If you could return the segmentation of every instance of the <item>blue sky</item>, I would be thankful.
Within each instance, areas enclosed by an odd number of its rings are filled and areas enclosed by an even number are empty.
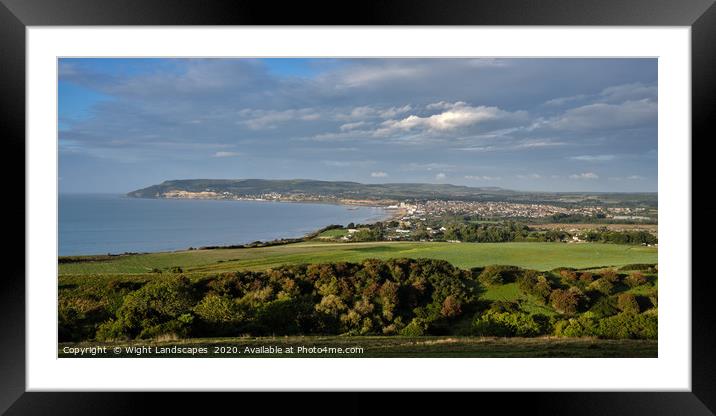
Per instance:
[[[201,59],[60,59],[58,95],[60,192],[126,192],[171,179],[208,178],[298,178],[353,181],[365,183],[413,182],[444,183],[539,191],[657,191],[657,59]]]

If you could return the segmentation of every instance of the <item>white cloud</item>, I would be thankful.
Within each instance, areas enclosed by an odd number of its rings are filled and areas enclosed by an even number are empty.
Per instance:
[[[589,162],[595,162],[610,161],[615,159],[617,156],[609,154],[605,154],[603,155],[582,155],[569,157],[569,159],[573,160]]]
[[[454,108],[455,107],[468,105],[464,102],[462,101],[454,102],[454,103],[443,101],[439,101],[441,102],[432,103],[427,105],[425,109],[432,110],[446,110]]]
[[[592,172],[583,172],[585,173],[573,174],[569,176],[570,179],[585,180],[589,180],[598,179],[599,177],[598,175]]]
[[[524,112],[513,113],[502,110],[497,107],[480,106],[474,107],[459,102],[454,103],[452,107],[443,112],[425,117],[414,115],[398,120],[386,120],[375,133],[380,136],[389,135],[398,132],[404,132],[416,129],[437,132],[445,132],[489,121],[519,117],[523,117],[527,114]]]
[[[472,147],[467,147],[455,148],[454,150],[464,151],[475,152],[489,152],[498,150],[502,150],[501,149],[494,146],[474,146]]]
[[[352,88],[375,84],[383,83],[394,80],[403,80],[407,78],[413,78],[424,73],[424,68],[415,66],[386,65],[381,67],[377,66],[372,66],[353,68],[340,73],[335,81],[338,88]]]
[[[621,102],[645,99],[656,100],[658,92],[656,85],[645,85],[641,83],[633,83],[607,87],[600,93],[600,97],[605,101],[610,102]]]
[[[467,175],[463,177],[468,180],[485,181],[490,181],[501,180],[501,177],[497,176],[485,176],[487,175],[479,176],[471,175]]]
[[[228,151],[218,151],[213,154],[213,157],[223,158],[224,157],[234,157],[239,156],[242,154],[238,152]]]
[[[655,125],[657,114],[657,103],[646,99],[636,101],[629,101],[619,104],[595,103],[568,110],[558,117],[548,122],[547,125],[558,130],[570,130],[574,131],[630,128],[648,125]]]
[[[300,109],[292,109],[280,111],[270,110],[245,109],[238,112],[238,115],[247,119],[239,122],[246,125],[249,129],[256,130],[271,129],[276,128],[279,124],[291,121],[316,121],[321,118],[320,114],[311,108],[304,108]]]
[[[530,174],[519,174],[515,176],[519,179],[541,179],[542,177],[542,175],[536,173],[532,173]]]
[[[623,180],[630,181],[640,181],[646,179],[645,177],[638,175],[629,175],[631,176],[623,177],[610,177],[607,179],[611,180],[616,181],[625,181]]]
[[[377,119],[375,118],[387,119],[409,112],[414,108],[408,104],[403,106],[394,106],[386,108],[385,107],[369,106],[361,106],[355,107],[348,112],[339,113],[335,115],[336,120],[351,121],[355,120],[359,122],[362,122],[368,119]]]
[[[588,95],[581,94],[565,97],[561,97],[549,100],[544,103],[544,105],[551,106],[561,106],[570,102],[575,101],[586,99]]]
[[[385,172],[379,171],[377,172],[371,172],[371,177],[378,178],[384,178],[390,176]]]
[[[405,171],[420,171],[425,170],[429,171],[440,170],[452,170],[456,168],[456,165],[451,164],[439,163],[418,163],[413,162],[401,165],[401,169]]]
[[[406,106],[398,107],[392,107],[382,111],[380,111],[380,117],[388,119],[396,116],[410,111],[413,109],[411,105],[404,105]]]
[[[365,121],[359,121],[357,122],[347,123],[340,126],[340,130],[343,131],[349,131],[354,130],[367,124]]]
[[[630,84],[624,84],[607,87],[597,94],[580,94],[564,97],[560,97],[546,101],[543,105],[550,106],[561,106],[576,101],[590,100],[594,102],[621,103],[628,101],[636,101],[644,99],[653,100],[657,100],[658,90],[657,85],[647,85],[640,83],[634,83]]]
[[[515,149],[526,149],[533,148],[546,147],[563,146],[567,144],[567,143],[548,140],[542,139],[529,139],[516,144],[510,148]]]
[[[442,180],[446,179],[447,175],[444,173],[439,173],[435,176],[436,180]]]
[[[364,167],[374,165],[375,161],[370,160],[348,161],[325,160],[321,162],[327,166],[336,167]]]

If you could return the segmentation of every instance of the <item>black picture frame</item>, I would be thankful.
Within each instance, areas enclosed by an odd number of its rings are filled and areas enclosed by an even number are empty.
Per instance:
[[[692,55],[692,168],[710,156],[704,147],[713,137],[713,120],[716,115],[716,53],[716,7],[713,0],[670,1],[666,0],[572,0],[432,1],[420,0],[341,2],[287,2],[283,4],[255,1],[213,2],[194,0],[161,1],[157,0],[0,0],[0,124],[6,155],[1,166],[6,179],[17,181],[25,171],[25,133],[25,26],[148,25],[448,25],[528,25],[691,26]],[[137,393],[25,393],[25,264],[18,259],[25,258],[25,200],[24,196],[17,195],[4,204],[8,244],[3,257],[7,258],[0,293],[0,411],[10,414],[130,414],[150,410],[146,401],[161,401],[163,412],[200,410],[221,402],[237,405],[248,400],[225,395],[206,397],[178,393],[157,395]],[[695,233],[692,245],[692,276],[703,272],[703,278],[692,278],[692,388],[690,392],[568,393],[487,393],[466,399],[487,410],[492,403],[509,412],[522,408],[537,414],[649,414],[707,415],[716,409],[716,343],[714,310],[711,306],[714,281],[705,268],[707,252],[715,247],[713,242],[697,242]],[[362,413],[374,410],[375,398],[353,393],[341,393],[332,397],[340,404],[341,413]],[[319,398],[303,396],[284,400],[251,399],[273,411],[294,409],[303,405],[320,411]],[[426,396],[392,399],[380,409],[423,410],[441,403]],[[706,219],[711,209],[694,203],[699,192],[692,192],[692,222]],[[692,190],[708,190],[710,174],[699,175],[692,171]]]

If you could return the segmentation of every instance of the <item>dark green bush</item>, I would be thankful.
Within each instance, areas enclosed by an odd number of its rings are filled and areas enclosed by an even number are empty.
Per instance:
[[[549,300],[554,309],[561,313],[568,314],[575,314],[583,305],[586,301],[586,297],[579,288],[573,286],[567,289],[555,289],[550,295]]]
[[[549,319],[542,315],[534,315],[518,312],[495,312],[489,310],[476,316],[473,322],[473,331],[475,335],[482,336],[491,336],[510,337],[514,336],[525,337],[531,337],[546,334],[550,332],[549,324]]]
[[[189,313],[194,303],[192,286],[186,277],[181,276],[177,277],[155,280],[145,285],[137,291],[132,292],[125,296],[122,305],[117,311],[115,320],[98,333],[98,337],[106,340],[114,338],[151,338],[159,334],[166,329],[167,333],[178,331],[177,336],[188,333],[191,322],[187,322],[188,318],[172,323],[181,316]]]
[[[618,295],[617,300],[617,306],[620,311],[627,313],[633,313],[635,314],[640,312],[640,308],[635,295],[628,293],[623,293]]]
[[[515,280],[520,271],[520,269],[514,266],[490,265],[484,268],[478,276],[478,280],[485,286],[492,286],[498,284],[502,284],[511,282]]]
[[[523,294],[534,296],[539,303],[545,304],[547,301],[552,290],[551,284],[545,275],[532,270],[527,270],[516,279],[518,287]]]
[[[290,335],[439,335],[460,333],[499,336],[533,336],[553,333],[554,320],[522,312],[524,302],[548,303],[568,318],[577,318],[576,323],[561,317],[559,335],[589,334],[587,321],[581,321],[577,313],[590,306],[593,319],[613,316],[622,308],[636,315],[639,310],[628,306],[632,303],[602,294],[599,280],[584,295],[584,283],[577,280],[574,287],[552,289],[558,284],[551,274],[509,266],[489,266],[483,269],[461,270],[442,260],[422,259],[393,259],[387,261],[368,259],[360,263],[336,263],[286,266],[260,272],[240,271],[193,278],[170,274],[92,280],[91,284],[78,285],[71,281],[60,284],[59,335],[61,341],[151,339],[164,339],[188,337]],[[516,280],[522,296],[518,301],[480,301],[480,275],[484,281],[508,283]],[[656,290],[646,296],[631,298],[644,311],[656,305]],[[624,286],[619,284],[614,287],[620,291]]]
[[[420,336],[425,335],[428,327],[428,324],[423,320],[419,318],[415,318],[407,325],[400,331],[400,334],[404,336]]]
[[[597,318],[601,318],[611,316],[617,314],[619,311],[616,304],[616,300],[614,297],[604,296],[600,296],[594,303],[590,308],[589,311],[593,313]]]
[[[600,278],[592,282],[587,289],[596,291],[604,295],[611,295],[614,290],[614,284],[605,278]]]
[[[649,271],[654,269],[655,264],[629,264],[623,266],[619,268],[619,270],[624,271],[640,270],[641,271]]]
[[[598,337],[612,339],[658,339],[658,319],[656,315],[646,314],[620,313],[620,314],[600,320],[598,330]]]
[[[561,337],[590,337],[598,335],[598,330],[599,320],[590,312],[586,312],[578,317],[559,321],[554,326],[554,335]]]
[[[637,271],[630,274],[625,278],[624,279],[624,283],[630,287],[636,287],[647,283],[647,279],[642,273]]]

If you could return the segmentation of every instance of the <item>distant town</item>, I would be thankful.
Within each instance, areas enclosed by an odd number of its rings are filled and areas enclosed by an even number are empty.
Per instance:
[[[622,221],[651,221],[653,216],[645,215],[653,210],[643,207],[588,206],[566,207],[547,204],[492,201],[485,202],[441,199],[405,201],[339,198],[332,195],[272,192],[257,194],[235,194],[225,191],[221,193],[209,190],[195,192],[178,190],[163,193],[158,197],[181,199],[221,199],[245,201],[306,202],[336,203],[350,205],[366,205],[383,207],[390,210],[398,210],[402,220],[425,219],[426,216],[463,215],[472,215],[496,219],[518,218],[531,219],[548,217],[558,215],[594,217]]]

